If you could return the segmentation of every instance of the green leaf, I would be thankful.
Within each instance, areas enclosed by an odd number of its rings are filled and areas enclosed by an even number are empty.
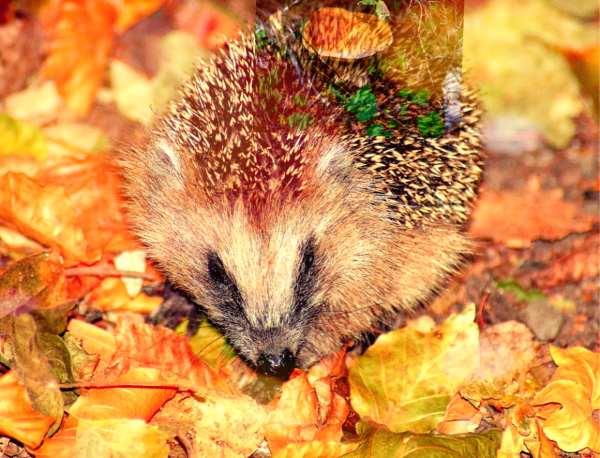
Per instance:
[[[502,280],[496,283],[496,287],[504,292],[513,293],[517,301],[530,303],[539,300],[543,300],[546,296],[540,291],[535,289],[527,291],[513,279],[505,279],[507,280]]]
[[[313,114],[309,113],[293,113],[288,119],[287,123],[290,128],[305,129],[309,126],[314,124],[315,118]]]
[[[417,118],[418,127],[422,135],[426,137],[438,137],[442,136],[445,132],[445,127],[440,114],[436,111],[432,111],[426,116]]]
[[[427,106],[428,99],[430,98],[431,94],[430,90],[424,89],[417,89],[417,90],[411,93],[411,101],[422,106]]]
[[[392,432],[384,425],[379,424],[367,417],[359,422],[356,427],[359,438],[353,442],[358,442],[362,445],[355,451],[345,456],[349,458],[402,458],[406,457],[415,458],[494,458],[500,446],[503,432],[498,428],[491,429],[484,434],[476,434],[470,433],[451,435],[436,435],[428,434],[416,435],[409,432],[396,433]]]
[[[237,354],[220,332],[220,331],[207,321],[205,319],[200,325],[198,331],[189,340],[190,345],[194,354],[213,369],[217,369],[224,366],[236,358]],[[185,335],[187,330],[187,322],[184,322],[174,330],[181,335]]]
[[[404,98],[408,98],[410,95],[412,91],[408,89],[403,89],[405,90],[399,90],[398,93],[400,97]]]
[[[371,120],[377,112],[376,101],[376,96],[371,92],[372,90],[370,86],[362,86],[357,92],[355,96],[351,96],[345,108],[352,113],[357,114],[358,121],[363,122]]]

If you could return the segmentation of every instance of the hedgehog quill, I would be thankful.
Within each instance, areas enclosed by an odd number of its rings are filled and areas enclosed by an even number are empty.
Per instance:
[[[463,115],[459,131],[449,138],[391,137],[358,136],[345,127],[342,113],[318,101],[320,92],[297,75],[297,68],[256,49],[253,37],[230,42],[212,60],[201,64],[192,80],[181,89],[181,96],[148,135],[146,147],[122,152],[119,157],[130,218],[135,231],[171,283],[186,291],[247,362],[276,374],[295,366],[305,368],[352,340],[356,340],[431,297],[460,265],[473,246],[463,231],[482,171],[477,111],[473,97],[463,93]],[[312,121],[300,128],[288,120],[299,119],[297,109]]]

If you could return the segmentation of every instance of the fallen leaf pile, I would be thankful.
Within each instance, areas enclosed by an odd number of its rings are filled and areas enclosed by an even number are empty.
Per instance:
[[[598,185],[596,149],[598,131],[572,116],[598,104],[591,67],[598,55],[587,25],[556,11],[548,0],[528,0],[524,6],[486,0],[465,21],[481,39],[465,34],[465,54],[471,58],[486,52],[491,58],[474,66],[473,78],[479,77],[492,115],[530,116],[533,108],[551,113],[555,129],[548,141],[561,147],[569,143],[577,124],[583,130],[567,150],[550,152],[570,167],[554,171],[546,155],[531,156],[541,160],[521,175],[511,175],[493,162],[521,160],[490,157],[491,174],[473,216],[469,232],[481,240],[478,259],[430,308],[431,315],[411,316],[404,327],[379,336],[362,354],[350,346],[303,371],[296,369],[284,383],[256,374],[233,350],[218,330],[205,321],[188,341],[185,322],[174,330],[148,324],[144,319],[162,304],[162,276],[127,229],[111,150],[135,146],[190,70],[193,60],[237,33],[242,23],[254,13],[254,2],[227,2],[223,8],[205,0],[52,0],[0,3],[0,455],[14,457],[220,457],[224,458],[451,457],[600,457],[600,381],[598,315],[590,312],[598,300],[598,216],[589,206],[597,204]],[[363,2],[380,17],[361,14],[361,27],[387,28],[384,21],[398,2]],[[526,91],[513,70],[529,60],[537,82]],[[481,32],[491,20],[510,45],[495,55],[490,51],[498,37]],[[498,93],[492,81],[502,75],[519,82]],[[554,25],[566,33],[567,41],[559,43],[547,33]],[[332,23],[351,15],[337,8],[327,8]],[[512,54],[525,41],[527,51],[510,63],[501,54]],[[549,68],[537,65],[534,56],[552,54]],[[549,119],[536,120],[539,131],[549,133]],[[542,86],[545,77],[560,67],[555,79]],[[539,27],[525,22],[527,15],[538,17]],[[274,6],[265,1],[257,15]],[[551,334],[552,346],[539,336]],[[269,18],[281,25],[281,14]]]

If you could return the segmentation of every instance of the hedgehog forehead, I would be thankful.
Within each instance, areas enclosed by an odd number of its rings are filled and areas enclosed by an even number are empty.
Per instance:
[[[248,310],[254,315],[269,320],[277,321],[274,310],[283,311],[292,307],[294,300],[294,287],[302,254],[302,249],[310,235],[308,227],[304,227],[296,222],[282,216],[266,228],[259,228],[253,224],[246,208],[241,205],[234,212],[229,214],[228,221],[224,221],[228,231],[221,233],[215,248],[229,274],[238,287]]]

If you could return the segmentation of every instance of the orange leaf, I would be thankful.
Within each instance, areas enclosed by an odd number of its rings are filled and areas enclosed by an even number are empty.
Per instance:
[[[334,383],[332,379],[328,377],[315,381],[315,389],[311,386],[305,373],[300,371],[294,371],[295,377],[283,384],[281,398],[275,410],[270,416],[264,427],[265,437],[274,456],[291,443],[310,442],[315,440],[321,442],[339,442],[342,435],[342,426],[348,414],[348,406],[345,400],[333,391]]]
[[[97,308],[103,310],[118,310],[144,313],[148,313],[153,311],[160,306],[163,300],[161,297],[150,297],[142,293],[138,294],[134,299],[130,297],[123,282],[118,278],[106,278],[101,282],[99,286],[92,291],[89,300]]]
[[[536,239],[553,240],[560,239],[574,232],[588,232],[592,227],[596,220],[593,216],[583,213],[574,205],[556,197],[552,192],[537,192],[485,191],[480,196],[473,217],[473,222],[469,232],[476,237],[490,238],[511,248],[523,248],[528,247],[531,241]]]
[[[112,364],[117,363],[126,371],[136,367],[149,367],[158,369],[162,371],[171,371],[183,377],[188,378],[198,386],[214,388],[228,388],[228,384],[225,378],[221,374],[217,375],[214,371],[194,355],[187,340],[170,329],[158,329],[150,325],[140,324],[121,318],[118,322],[115,332],[117,351],[112,360]]]
[[[46,438],[40,447],[34,450],[35,458],[70,458],[74,455],[76,443],[76,439],[78,424],[78,420],[71,416],[62,424],[59,431],[50,438]]]
[[[50,416],[44,416],[33,409],[31,401],[23,384],[18,380],[13,370],[0,377],[0,435],[11,437],[21,442],[28,447],[35,448],[39,446],[49,428],[54,422],[54,418]]]
[[[297,443],[292,443],[279,450],[278,452],[273,454],[273,458],[336,458],[344,456],[356,450],[361,445],[357,443],[348,443],[312,441],[313,442]]]
[[[376,16],[363,13],[353,13],[345,9],[328,7],[315,10],[304,28],[303,37],[304,42],[308,49],[316,51],[321,57],[331,57],[345,59],[357,59],[370,56],[390,46],[393,40],[390,26]]]
[[[119,181],[106,153],[88,156],[85,160],[66,163],[40,171],[34,179],[41,185],[55,184],[63,187],[79,217],[78,221],[88,244],[88,250],[105,250],[111,244],[114,251],[122,251],[136,248],[135,244],[128,240],[128,230],[124,228],[123,217],[120,211]]]
[[[100,362],[96,369],[97,371],[106,368],[111,360],[116,351],[116,344],[115,339],[112,334],[84,321],[72,319],[67,325],[67,329],[71,334],[82,342],[82,347],[88,354],[96,354],[100,356]]]
[[[334,391],[334,383],[331,378],[327,377],[315,381],[314,386],[318,401],[318,423],[319,428],[314,438],[324,442],[339,442],[342,437],[342,427],[349,413],[349,408],[346,400]]]
[[[598,111],[600,106],[598,84],[600,77],[600,44],[597,43],[580,52],[572,49],[560,48],[556,48],[568,62],[575,76],[578,80],[582,88],[591,98],[594,104],[595,113],[598,117]]]
[[[309,442],[313,440],[317,432],[317,397],[304,372],[300,372],[296,377],[283,384],[281,397],[275,411],[270,416],[264,427],[265,437],[268,441],[270,450],[274,454],[291,442]]]
[[[70,200],[62,187],[51,185],[43,187],[24,174],[8,172],[0,180],[0,221],[13,226],[26,236],[35,240],[45,245],[56,249],[69,259],[89,263],[99,259],[100,255],[98,251],[88,253],[87,244],[82,229],[78,226],[76,213]]]
[[[44,9],[41,16],[49,42],[48,56],[43,67],[43,73],[55,80],[58,89],[68,107],[77,114],[87,114],[92,104],[96,93],[102,82],[105,65],[112,49],[114,37],[114,28],[117,18],[117,13],[112,3],[102,0],[51,0]]]
[[[166,0],[125,0],[122,2],[117,21],[117,31],[121,33],[125,31],[142,19],[150,15],[163,6]]]
[[[70,409],[70,414],[77,419],[90,421],[110,419],[141,419],[148,422],[164,404],[176,394],[176,389],[162,388],[136,388],[128,385],[139,383],[155,384],[157,386],[171,384],[161,371],[154,369],[136,368],[114,381],[110,382],[111,386],[125,385],[121,388],[94,388],[89,390],[88,396],[80,396]]]

